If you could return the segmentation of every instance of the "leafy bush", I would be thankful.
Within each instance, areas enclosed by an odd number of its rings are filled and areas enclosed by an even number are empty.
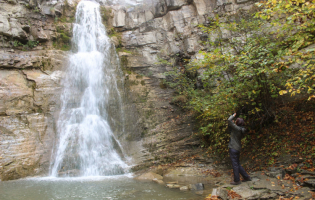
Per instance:
[[[287,79],[286,84],[287,90],[280,91],[281,95],[288,92],[295,96],[296,93],[307,92],[309,95],[309,100],[315,97],[315,74],[314,55],[315,47],[302,51],[300,50],[314,43],[315,35],[315,2],[310,0],[284,0],[280,1],[268,0],[267,2],[256,4],[263,9],[256,13],[256,17],[260,17],[261,19],[268,20],[275,28],[274,33],[275,37],[281,40],[281,45],[286,46],[284,54],[285,54],[287,64],[297,63],[299,67],[291,78]]]
[[[310,98],[314,97],[314,54],[315,48],[307,51],[299,51],[304,47],[308,46],[314,42],[315,25],[314,20],[314,3],[305,0],[289,1],[281,1],[269,0],[264,3],[258,3],[256,8],[250,13],[242,13],[232,16],[225,23],[221,22],[218,16],[210,20],[210,26],[199,25],[204,32],[209,34],[209,40],[205,43],[208,47],[207,51],[200,52],[204,59],[191,61],[187,66],[175,69],[165,74],[172,80],[169,85],[176,89],[179,95],[185,95],[188,100],[186,106],[197,113],[200,124],[200,135],[212,151],[221,155],[227,153],[228,136],[226,118],[234,112],[238,111],[239,116],[244,118],[248,122],[247,127],[252,132],[258,131],[265,125],[277,119],[276,104],[278,96],[288,92],[292,94],[306,92],[310,93]],[[301,67],[295,68],[289,66],[294,63],[299,63]],[[202,81],[202,90],[196,86]]]

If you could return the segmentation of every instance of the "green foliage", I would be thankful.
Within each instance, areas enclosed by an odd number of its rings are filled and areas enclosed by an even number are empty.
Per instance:
[[[113,28],[111,28],[108,32],[109,35],[108,35],[110,38],[115,37],[118,39],[118,44],[117,48],[120,49],[121,49],[123,45],[122,44],[122,38],[121,33],[115,32],[117,31]]]
[[[23,44],[19,41],[15,40],[14,42],[13,40],[13,45],[14,47],[23,46]]]
[[[124,69],[125,68],[128,66],[128,60],[127,56],[122,56],[121,59],[121,65]],[[128,72],[128,74],[129,74],[129,73]]]
[[[26,44],[21,43],[20,41],[14,40],[13,42],[13,46],[16,47],[22,47],[23,52],[24,51],[29,50],[37,46],[38,46],[39,42],[38,41],[28,40]]]
[[[29,41],[25,44],[27,45],[23,45],[27,47],[25,48],[30,48],[31,49],[37,46],[38,46],[39,42],[37,41],[27,40]]]
[[[314,54],[315,48],[304,51],[299,51],[314,42],[315,25],[314,20],[314,10],[306,7],[314,4],[309,1],[281,1],[270,0],[256,5],[264,8],[256,13],[248,13],[231,16],[225,23],[221,22],[218,16],[210,20],[210,26],[199,25],[200,29],[209,34],[209,40],[205,43],[209,48],[205,51],[201,51],[202,59],[192,61],[185,67],[176,68],[172,71],[164,74],[173,81],[168,82],[169,86],[175,89],[179,95],[184,95],[188,99],[185,107],[194,110],[199,119],[200,135],[209,146],[211,151],[220,155],[227,153],[227,144],[229,137],[226,121],[227,117],[237,111],[247,122],[247,129],[254,131],[260,130],[262,126],[271,122],[276,118],[275,105],[278,96],[287,92],[300,93],[303,89],[313,96],[315,87],[314,82],[315,78],[314,71]],[[298,63],[301,67],[297,68],[289,67],[293,63]],[[245,137],[242,142],[246,146],[250,139]],[[165,62],[164,63],[173,67],[172,63]],[[292,13],[298,16],[292,17]],[[283,2],[290,2],[289,5]],[[202,87],[197,87],[201,83]]]
[[[70,17],[63,16],[61,17],[55,16],[54,21],[56,24],[60,22],[61,23],[73,23],[75,21],[75,17],[74,16]]]
[[[57,49],[59,49],[65,51],[69,51],[71,48],[71,38],[66,35],[67,34],[61,33],[53,43],[53,47]]]
[[[37,7],[36,6],[33,10],[34,13],[40,13],[40,9]]]
[[[119,52],[123,52],[127,53],[132,54],[132,52],[124,48],[118,47],[120,48],[116,48],[116,51]]]
[[[281,81],[274,70],[274,62],[281,57],[277,40],[266,34],[267,30],[265,27],[263,32],[259,31],[262,25],[262,21],[258,19],[238,17],[238,23],[233,22],[227,23],[220,23],[218,16],[214,19],[211,19],[212,24],[208,27],[200,26],[203,31],[216,36],[207,41],[210,47],[207,52],[199,52],[203,55],[203,59],[192,61],[186,68],[178,69],[168,73],[167,75],[171,76],[173,81],[170,86],[176,89],[180,95],[185,95],[189,100],[187,106],[195,111],[199,117],[201,135],[206,140],[214,152],[222,153],[227,151],[227,144],[229,136],[226,131],[226,118],[231,114],[241,108],[243,108],[242,117],[247,119],[252,118],[254,123],[257,117],[261,123],[267,121],[274,116],[272,111],[273,101],[272,99],[278,96],[278,87]],[[196,89],[197,82],[202,82],[204,90]],[[232,37],[225,37],[223,31],[228,32]],[[197,78],[196,71],[204,70]],[[255,122],[251,128],[255,128],[258,125]],[[258,117],[266,115],[265,119]]]
[[[59,49],[65,51],[70,51],[71,49],[71,44],[69,43],[63,44],[65,43],[59,43],[55,41],[53,43],[53,47],[57,49]]]
[[[53,43],[53,47],[57,49],[64,50],[62,51],[67,51],[71,50],[71,39],[70,35],[71,36],[69,32],[68,32],[63,29],[61,29],[57,27],[56,32],[57,30],[58,35],[57,37]]]
[[[274,26],[274,36],[280,40],[281,40],[281,45],[287,46],[284,52],[288,64],[295,63],[299,65],[292,77],[287,80],[286,85],[286,90],[279,91],[281,95],[289,92],[292,96],[297,93],[306,92],[309,94],[309,100],[315,97],[315,75],[314,54],[315,48],[302,51],[300,50],[314,43],[315,35],[315,2],[310,0],[281,0],[283,1],[268,0],[267,2],[256,4],[262,8],[262,11],[256,13],[256,17],[266,20],[269,20],[271,25]]]
[[[64,33],[60,33],[60,36],[59,37],[63,43],[70,43],[71,39],[71,38]]]

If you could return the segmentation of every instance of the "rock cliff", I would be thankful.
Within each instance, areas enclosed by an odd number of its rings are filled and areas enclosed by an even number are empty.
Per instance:
[[[60,35],[57,30],[57,25],[67,27],[68,23],[59,23],[56,19],[56,12],[49,14],[45,8],[47,2],[21,1],[0,1],[0,74],[0,141],[0,180],[6,180],[15,179],[31,175],[46,174],[48,173],[51,152],[56,134],[54,128],[55,119],[54,115],[58,109],[59,94],[60,88],[60,81],[62,77],[62,68],[67,62],[67,52],[53,48],[53,43]],[[54,11],[53,7],[48,11]]]
[[[131,115],[138,113],[136,118],[127,117],[129,122],[125,139],[130,141],[130,145],[143,147],[142,151],[129,149],[134,158],[139,158],[136,163],[138,167],[171,162],[200,152],[199,145],[199,139],[194,136],[194,122],[192,114],[175,106],[186,101],[184,96],[177,94],[171,89],[166,87],[164,83],[165,77],[164,73],[173,69],[184,70],[187,60],[199,58],[198,50],[206,50],[208,44],[201,42],[206,41],[209,35],[204,33],[198,26],[199,24],[210,25],[212,20],[217,14],[222,22],[228,20],[228,16],[248,11],[252,8],[255,1],[241,0],[160,0],[152,3],[146,2],[139,6],[128,8],[121,6],[113,6],[109,9],[110,17],[107,21],[107,26],[113,42],[117,48],[123,70],[126,74],[127,101],[127,105],[136,109]],[[230,37],[228,30],[221,30],[224,37]],[[210,38],[216,36],[210,34]]]
[[[124,74],[125,130],[123,134],[119,132],[115,133],[120,141],[127,155],[132,158],[131,164],[137,169],[157,164],[168,163],[199,152],[199,140],[194,135],[194,122],[192,114],[173,105],[185,101],[185,97],[174,94],[173,90],[166,87],[163,81],[165,77],[164,72],[169,71],[174,67],[182,69],[187,59],[198,58],[198,51],[206,48],[200,41],[206,40],[208,36],[198,28],[198,24],[211,24],[210,18],[217,14],[224,20],[226,15],[234,14],[240,11],[250,9],[255,1],[243,0],[161,0],[151,3],[145,2],[141,5],[133,6],[103,5],[101,9],[103,20],[112,41],[116,48]],[[0,180],[6,180],[15,179],[27,176],[48,174],[51,153],[56,140],[55,123],[59,108],[59,102],[60,82],[63,76],[63,68],[67,63],[67,57],[72,34],[71,29],[75,11],[75,2],[55,2],[27,0],[0,0],[0,135]],[[112,56],[115,63],[116,57]]]

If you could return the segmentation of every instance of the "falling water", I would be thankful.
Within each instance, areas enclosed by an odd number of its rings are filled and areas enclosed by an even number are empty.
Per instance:
[[[121,101],[116,81],[117,69],[110,63],[110,43],[106,33],[105,27],[102,23],[98,3],[90,1],[82,1],[77,5],[76,18],[73,29],[73,50],[75,53],[71,55],[69,65],[63,85],[64,89],[61,98],[62,106],[57,124],[57,130],[60,135],[59,142],[56,147],[54,162],[51,165],[51,176],[74,176],[99,176],[120,174],[124,173],[127,166],[117,151],[121,151],[120,146],[114,135],[110,125],[111,116],[108,115],[110,104]]]

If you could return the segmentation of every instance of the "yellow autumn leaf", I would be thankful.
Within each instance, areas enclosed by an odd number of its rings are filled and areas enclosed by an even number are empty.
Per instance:
[[[288,92],[286,90],[282,90],[278,93],[281,95],[286,94]]]

